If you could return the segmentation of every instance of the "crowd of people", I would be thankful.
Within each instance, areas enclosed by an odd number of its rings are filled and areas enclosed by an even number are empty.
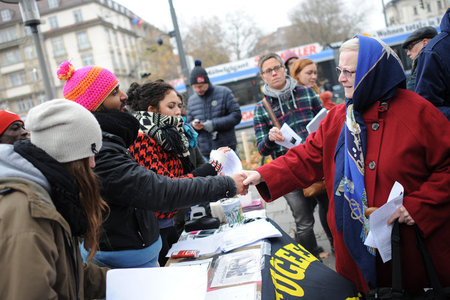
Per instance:
[[[112,268],[134,268],[164,266],[168,249],[179,238],[174,216],[184,214],[189,207],[247,193],[250,185],[255,185],[263,199],[269,202],[284,196],[292,212],[296,224],[295,240],[320,260],[320,251],[313,229],[315,205],[319,206],[320,220],[335,254],[337,272],[354,283],[358,290],[364,293],[376,287],[391,285],[392,263],[383,263],[377,250],[364,245],[369,229],[369,216],[364,212],[385,205],[393,183],[398,182],[404,187],[403,204],[389,216],[389,225],[396,220],[401,224],[403,286],[407,291],[419,294],[430,286],[415,243],[415,233],[411,226],[416,224],[423,234],[441,285],[450,287],[450,246],[448,241],[450,206],[450,144],[449,33],[450,23],[449,8],[443,18],[439,35],[428,27],[413,33],[403,45],[413,60],[413,71],[406,90],[407,78],[397,55],[390,47],[376,38],[358,34],[341,45],[337,74],[345,92],[345,104],[335,105],[328,93],[320,92],[317,86],[317,66],[313,61],[293,55],[283,60],[275,52],[262,55],[258,62],[265,97],[255,105],[254,128],[258,151],[273,158],[271,162],[254,170],[246,170],[230,176],[222,176],[221,171],[228,151],[238,151],[234,128],[241,120],[240,108],[229,88],[212,85],[206,71],[197,59],[189,79],[196,93],[188,99],[187,110],[183,114],[183,97],[168,83],[162,80],[134,83],[124,92],[113,72],[99,66],[88,66],[77,69],[71,62],[63,62],[57,71],[58,78],[64,82],[63,99],[50,100],[31,109],[24,122],[16,113],[0,110],[0,247],[1,257],[0,294],[2,299],[88,299],[105,297],[106,271]],[[289,150],[277,143],[285,139],[280,129],[283,124],[290,126],[303,141]],[[328,113],[315,132],[308,133],[306,126],[324,107]]]

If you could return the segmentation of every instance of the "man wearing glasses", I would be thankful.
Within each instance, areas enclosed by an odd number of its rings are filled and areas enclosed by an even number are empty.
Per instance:
[[[418,29],[409,35],[407,39],[404,42],[402,46],[403,49],[407,50],[407,55],[411,58],[412,62],[411,75],[407,81],[407,89],[414,91],[415,89],[415,85],[417,72],[416,69],[417,61],[416,59],[419,55],[422,50],[432,38],[434,38],[437,34],[437,30],[433,27],[427,26]]]
[[[312,88],[305,86],[297,85],[297,81],[290,76],[286,74],[286,69],[283,61],[280,56],[274,53],[270,53],[260,57],[258,64],[260,75],[265,83],[263,89],[264,99],[259,102],[255,105],[254,116],[254,128],[258,149],[261,155],[266,156],[271,155],[273,159],[284,155],[288,149],[275,143],[277,141],[285,140],[280,131],[272,121],[268,111],[262,102],[266,99],[281,127],[285,122],[305,141],[308,134],[306,126],[322,108],[320,100]],[[318,247],[315,235],[313,230],[314,220],[313,212],[315,204],[315,199],[305,197],[302,189],[298,189],[284,196],[291,209],[296,225],[296,229],[295,240],[299,243],[315,256],[319,259],[319,253],[324,250]]]

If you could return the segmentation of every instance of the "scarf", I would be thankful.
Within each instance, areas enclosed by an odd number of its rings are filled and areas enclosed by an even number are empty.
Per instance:
[[[190,124],[186,123],[186,117],[183,116],[184,126],[184,131],[189,143],[189,147],[191,148],[195,148],[197,145],[197,141],[198,133],[194,130]]]
[[[285,114],[283,108],[282,103],[287,103],[285,104],[289,107],[288,108],[292,109],[289,105],[289,99],[293,99],[293,104],[296,110],[298,108],[293,94],[293,90],[294,90],[297,84],[297,81],[290,76],[286,74],[286,83],[282,90],[277,90],[270,88],[267,82],[264,86],[263,91],[264,95],[278,99],[279,104],[282,115],[284,115]]]
[[[377,101],[384,101],[394,97],[398,87],[404,88],[406,79],[400,62],[395,52],[384,43],[374,38],[358,35],[359,43],[358,59],[354,83],[355,89],[352,99],[346,99],[346,120],[341,131],[337,144],[335,154],[335,164],[334,195],[336,224],[338,232],[343,232],[344,240],[347,248],[359,267],[370,288],[374,288],[376,284],[376,262],[375,249],[365,246],[364,242],[369,232],[369,223],[364,213],[367,208],[367,199],[364,178],[365,155],[367,147],[367,131],[362,115],[364,111]]]
[[[138,111],[134,114],[140,125],[140,132],[151,137],[168,153],[176,154],[182,162],[184,172],[190,172],[194,168],[189,158],[189,143],[184,131],[184,121],[182,117],[176,117],[145,111]]]
[[[134,141],[137,137],[139,128],[139,123],[130,113],[114,110],[103,110],[101,111],[97,111],[93,113],[99,124],[104,134],[107,133],[115,135],[121,138],[125,144],[125,148],[129,148]]]
[[[77,183],[66,167],[47,154],[45,151],[32,144],[29,140],[24,140],[14,143],[14,150],[31,163],[47,178],[51,188],[50,195],[56,209],[68,223],[70,227],[73,236],[80,236],[84,235],[87,229],[87,220],[79,198],[79,188]]]

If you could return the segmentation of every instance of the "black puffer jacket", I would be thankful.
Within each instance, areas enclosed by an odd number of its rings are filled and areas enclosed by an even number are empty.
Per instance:
[[[132,141],[134,134],[130,135],[115,128],[120,127],[125,131],[136,130],[137,135],[137,127],[131,126],[121,126],[132,120],[133,116],[126,113],[94,113],[103,131],[103,146],[101,150],[96,156],[96,166],[94,170],[99,177],[101,184],[101,194],[110,207],[110,213],[104,224],[104,232],[100,241],[100,250],[107,251],[145,248],[156,241],[159,235],[159,229],[156,217],[153,211],[169,211],[187,207],[207,201],[215,201],[225,197],[233,197],[236,193],[236,187],[233,180],[226,176],[221,176],[187,179],[172,179],[156,174],[137,163],[129,154],[128,147]],[[123,136],[123,138],[110,132],[104,132],[107,129]],[[114,119],[114,125],[110,123]]]

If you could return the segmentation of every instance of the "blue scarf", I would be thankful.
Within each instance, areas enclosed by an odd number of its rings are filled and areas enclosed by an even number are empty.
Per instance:
[[[197,139],[198,133],[193,129],[191,125],[187,123],[186,119],[187,118],[183,116],[184,124],[184,128],[185,134],[188,140],[190,149],[191,148],[195,148],[197,145]]]
[[[364,216],[364,212],[367,208],[367,199],[364,180],[365,160],[364,162],[367,146],[366,132],[366,127],[361,114],[377,101],[384,101],[394,97],[398,88],[404,88],[406,79],[400,61],[393,50],[377,39],[361,35],[357,35],[359,42],[358,60],[355,77],[354,92],[352,99],[346,99],[346,120],[340,134],[335,151],[335,162],[334,195],[336,224],[338,232],[343,232],[344,241],[348,250],[358,265],[363,275],[370,288],[374,288],[376,284],[376,262],[375,249],[365,246],[364,243],[369,231],[368,219]]]

